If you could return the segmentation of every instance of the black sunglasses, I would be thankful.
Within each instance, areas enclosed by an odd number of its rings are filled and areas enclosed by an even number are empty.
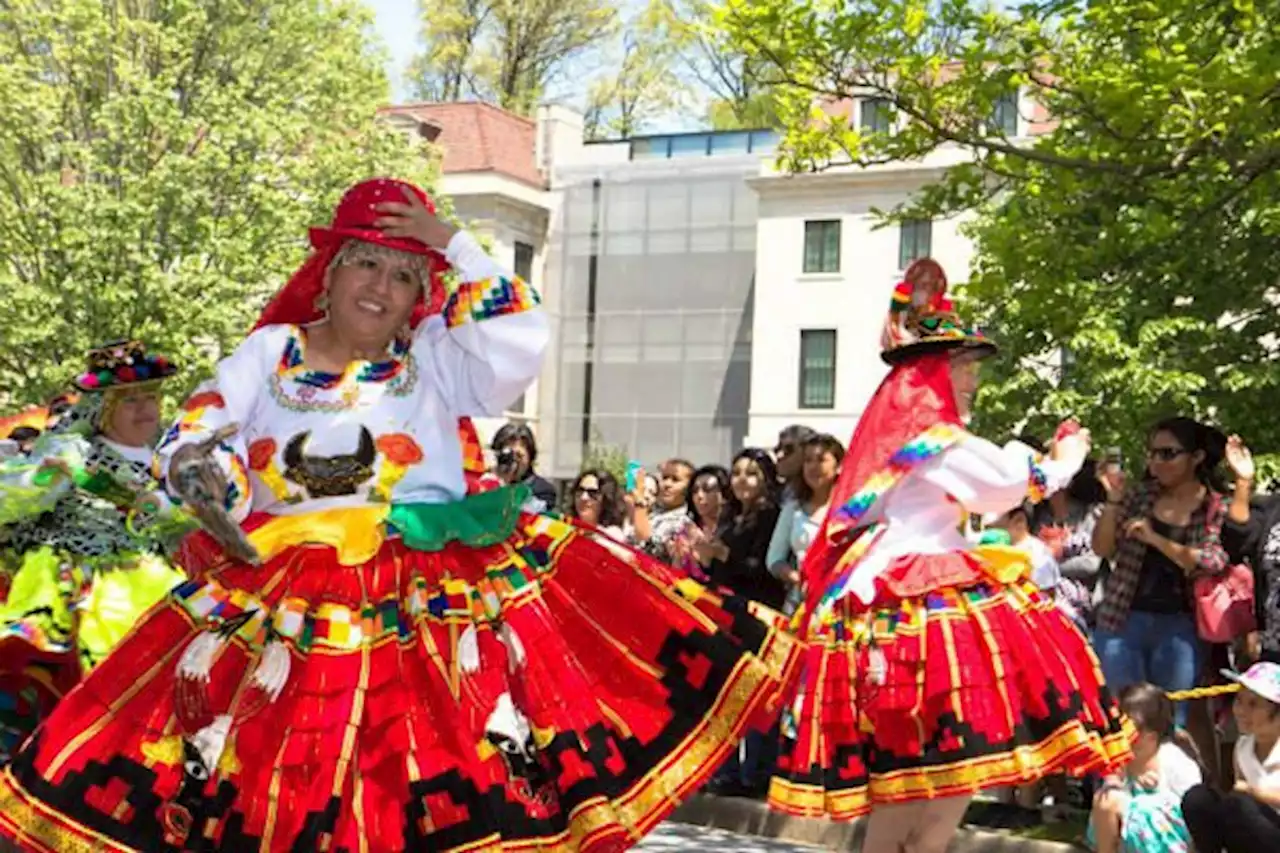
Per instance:
[[[601,493],[599,488],[580,487],[577,490],[577,495],[584,496],[595,499],[599,497]]]
[[[1147,457],[1151,459],[1165,462],[1172,461],[1189,452],[1185,449],[1181,448],[1167,447],[1154,447],[1147,450]]]

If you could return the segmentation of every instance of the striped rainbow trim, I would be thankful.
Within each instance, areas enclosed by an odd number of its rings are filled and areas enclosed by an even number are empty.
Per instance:
[[[541,303],[537,291],[520,278],[495,277],[479,281],[461,283],[448,299],[444,309],[444,314],[447,326],[451,328],[470,322],[477,322],[495,317],[524,312]]]
[[[885,467],[868,478],[861,490],[832,512],[826,533],[828,541],[834,541],[847,532],[865,526],[866,517],[873,506],[905,476],[925,462],[936,457],[956,443],[966,434],[964,429],[956,425],[939,423],[921,433],[902,446],[889,460]],[[839,560],[815,609],[815,615],[820,619],[829,611],[862,557],[878,539],[884,528],[880,525],[872,525],[857,536]]]
[[[911,306],[913,298],[913,289],[911,285],[904,281],[899,283],[895,288],[891,297],[890,312],[900,312],[905,310]]]
[[[887,527],[877,524],[867,528],[858,536],[841,557],[833,571],[833,575],[815,609],[817,630],[817,634],[825,634],[831,627],[831,621],[828,617],[834,604],[839,598],[854,569],[871,547],[880,539]]]
[[[956,425],[940,423],[919,434],[908,442],[891,457],[885,467],[871,476],[859,491],[842,505],[833,511],[831,522],[828,526],[828,541],[850,529],[860,526],[872,506],[907,474],[923,463],[939,455],[958,441],[966,434],[964,429]]]
[[[1040,458],[1033,454],[1029,460],[1028,500],[1034,504],[1040,504],[1047,496],[1048,486],[1046,474],[1040,465]]]

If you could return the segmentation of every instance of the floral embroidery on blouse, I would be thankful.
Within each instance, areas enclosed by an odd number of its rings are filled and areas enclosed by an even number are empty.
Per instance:
[[[374,505],[448,502],[466,495],[470,486],[463,469],[483,467],[483,451],[468,418],[499,413],[536,378],[549,335],[547,321],[528,285],[510,277],[465,233],[457,234],[445,253],[462,283],[454,304],[455,328],[437,314],[424,319],[408,341],[395,342],[376,362],[356,362],[338,374],[306,370],[306,328],[284,324],[260,327],[217,365],[215,376],[201,386],[192,407],[203,415],[172,429],[158,452],[161,470],[166,470],[177,450],[233,423],[240,429],[214,455],[234,488],[228,490],[237,521],[256,511],[285,515]],[[195,404],[223,398],[221,407]],[[494,314],[483,323],[475,320],[487,312]],[[238,475],[237,466],[247,473],[247,483]]]
[[[306,342],[304,329],[291,327],[276,370],[269,380],[269,390],[274,400],[285,409],[298,412],[315,411],[334,413],[349,410],[359,401],[358,385],[363,384],[385,384],[387,393],[394,397],[404,397],[412,392],[418,380],[418,364],[411,351],[412,340],[398,337],[389,348],[386,359],[379,361],[354,362],[346,371],[339,373],[307,369],[305,365]],[[289,382],[296,384],[296,392],[290,391]],[[339,395],[335,398],[324,396],[333,392]]]
[[[425,458],[421,448],[410,435],[401,433],[383,434],[377,438],[375,445],[383,460],[376,486],[370,493],[370,501],[390,502],[393,488],[405,475],[409,468],[421,462]]]
[[[300,501],[301,497],[292,493],[276,461],[277,442],[269,436],[253,441],[248,447],[249,467],[263,484],[268,488],[276,499],[283,502],[294,503]]]

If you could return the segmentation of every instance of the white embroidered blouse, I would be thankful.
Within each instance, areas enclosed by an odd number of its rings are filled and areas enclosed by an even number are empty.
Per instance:
[[[1042,477],[1046,495],[1066,488],[1079,467],[1047,459],[1036,463],[1033,449],[1016,441],[1002,447],[967,433],[962,439],[910,472],[871,509],[867,522],[883,522],[886,528],[855,568],[836,597],[853,594],[866,604],[874,600],[876,593],[875,580],[899,557],[915,554],[937,554],[970,550],[971,546],[959,529],[966,515],[1008,511],[1026,498],[1034,476]]]
[[[465,232],[457,233],[444,252],[460,282],[441,315],[427,318],[409,339],[394,341],[383,360],[354,362],[341,374],[318,372],[306,366],[307,329],[286,324],[257,329],[216,367],[216,374],[184,404],[184,413],[156,449],[161,471],[165,473],[175,451],[230,423],[239,425],[238,435],[221,445],[218,456],[229,482],[225,506],[239,520],[255,510],[281,515],[383,503],[448,502],[465,496],[458,417],[498,415],[538,376],[550,331],[533,287],[506,272]]]

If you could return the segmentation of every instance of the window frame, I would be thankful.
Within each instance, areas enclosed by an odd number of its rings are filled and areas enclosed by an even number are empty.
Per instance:
[[[798,408],[802,410],[833,410],[836,406],[838,362],[838,330],[833,328],[800,329],[799,364],[799,375],[797,401]],[[830,341],[830,361],[829,402],[816,401],[806,394],[807,359],[806,355],[811,349],[813,343],[819,340]],[[815,370],[827,370],[827,368],[815,368]]]
[[[862,98],[859,103],[859,129],[866,132],[887,134],[893,130],[894,120],[892,105],[886,98]]]
[[[831,275],[840,273],[842,258],[842,219],[824,219],[804,220],[804,236],[802,252],[802,275]],[[830,228],[835,228],[834,259],[827,258],[827,238]],[[810,268],[810,255],[811,235],[817,242],[817,261],[813,268]],[[829,269],[828,260],[832,262]]]
[[[1019,134],[1021,118],[1020,113],[1020,90],[1016,88],[1002,94],[994,103],[992,113],[988,122],[988,129],[990,133],[997,133],[1006,138],[1016,138]],[[1011,130],[1007,128],[1006,124],[1012,124]]]
[[[898,263],[900,271],[905,271],[916,259],[932,256],[932,233],[933,219],[913,219],[904,221],[900,224],[899,233],[899,256]],[[922,225],[927,227],[923,250],[920,247],[920,231]],[[908,242],[908,232],[912,233],[912,240]]]

